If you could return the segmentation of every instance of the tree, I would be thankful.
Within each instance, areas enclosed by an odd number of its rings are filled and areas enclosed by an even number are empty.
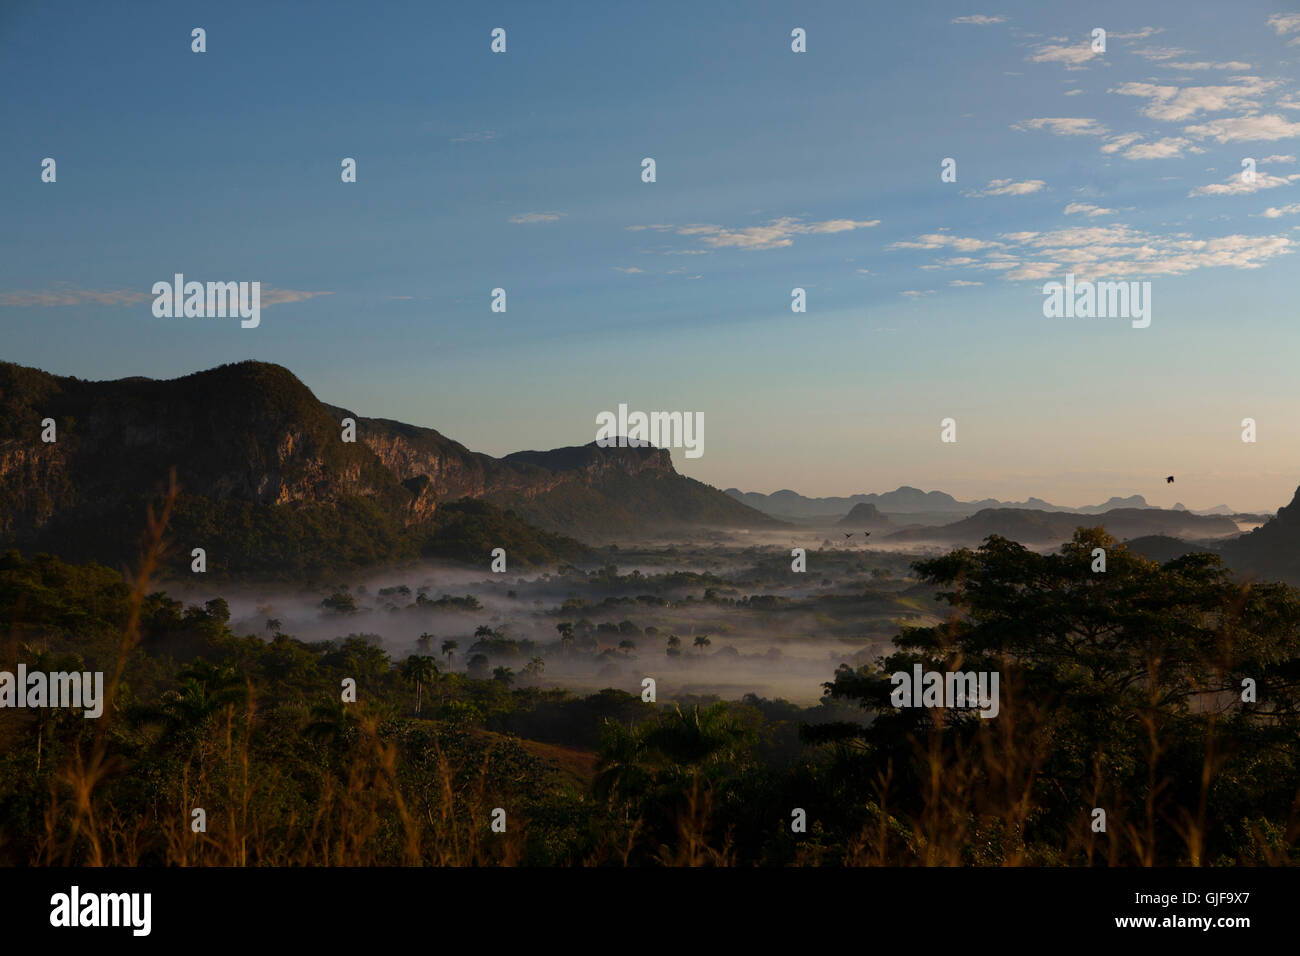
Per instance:
[[[472,679],[480,680],[487,679],[489,672],[489,659],[485,654],[478,653],[471,656],[467,663],[467,675]]]
[[[831,697],[857,701],[876,715],[869,726],[834,731],[864,738],[859,779],[892,774],[891,804],[936,821],[977,814],[1012,820],[1017,839],[997,852],[1022,855],[1027,845],[1058,848],[1088,839],[1079,827],[1079,806],[1131,806],[1120,849],[1141,866],[1204,861],[1245,853],[1231,823],[1247,812],[1261,818],[1290,811],[1295,793],[1293,755],[1270,767],[1286,784],[1263,783],[1246,798],[1239,790],[1247,776],[1262,781],[1258,763],[1280,734],[1300,735],[1300,594],[1282,584],[1236,582],[1215,553],[1189,553],[1159,565],[1130,551],[1099,528],[1080,528],[1057,554],[1040,554],[995,534],[974,551],[964,548],[912,566],[957,611],[949,620],[933,626],[906,629],[895,638],[896,653],[856,670],[842,665],[826,687]],[[968,706],[905,705],[900,694],[917,667],[924,672],[980,674],[998,678],[996,718]],[[964,781],[997,781],[995,786],[957,782],[957,775],[931,776],[939,753],[951,755],[942,765],[965,764]],[[1261,689],[1258,704],[1241,700],[1246,678]],[[1105,552],[1106,571],[1094,570],[1098,548]]]
[[[452,667],[452,660],[454,652],[458,647],[458,641],[450,639],[441,641],[441,653],[447,657],[449,670],[450,671]]]
[[[706,634],[695,637],[694,641],[694,645],[700,652],[702,654],[704,649],[711,644],[710,637]]]
[[[674,657],[680,656],[681,640],[676,634],[670,634],[667,639],[667,656]]]
[[[498,682],[508,687],[513,683],[514,677],[513,671],[508,667],[500,666],[493,669],[493,679]]]
[[[412,655],[402,662],[400,669],[402,677],[414,685],[416,694],[414,713],[418,715],[421,711],[423,686],[433,680],[438,672],[431,657]]]
[[[540,677],[545,667],[545,663],[543,659],[535,656],[525,665],[522,672],[527,678],[535,680]]]
[[[557,624],[556,629],[559,633],[562,647],[567,653],[574,639],[574,623],[565,621]]]
[[[623,651],[625,655],[629,655],[636,647],[635,642],[626,639],[619,642],[619,648]]]
[[[351,613],[357,610],[356,598],[346,591],[338,590],[320,602],[322,607],[340,613]]]
[[[280,633],[282,626],[282,622],[278,619],[272,618],[268,618],[265,625],[266,631],[274,635],[278,635]]]
[[[420,635],[416,640],[416,646],[421,654],[428,655],[431,653],[434,636],[432,633],[426,632]]]

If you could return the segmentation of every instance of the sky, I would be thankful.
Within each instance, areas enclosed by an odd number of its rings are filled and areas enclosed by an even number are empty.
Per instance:
[[[1135,2],[864,5],[858,2],[498,3],[75,2],[4,0],[0,19],[0,359],[88,379],[171,377],[250,358],[287,366],[324,402],[432,428],[488,455],[591,443],[603,410],[683,411],[704,416],[703,455],[672,454],[678,471],[721,488],[824,496],[886,491],[905,484],[955,495],[1082,505],[1139,493],[1154,505],[1274,510],[1300,486],[1300,161],[1300,2]],[[264,313],[256,329],[229,318],[155,318],[151,288],[178,273],[193,281],[260,281]],[[1045,283],[1079,281],[1149,282],[1150,326],[1137,329],[1127,317],[1045,317]],[[491,311],[494,288],[506,289],[506,312]],[[356,160],[356,182],[342,182],[343,159]],[[1255,420],[1256,442],[1241,441],[1244,418]],[[792,312],[793,289],[804,289],[806,312]],[[655,182],[643,182],[643,158],[655,159]],[[55,182],[43,182],[43,159],[55,159]],[[505,30],[505,53],[491,50],[495,28]],[[193,29],[205,30],[205,52],[193,52]],[[948,417],[957,441],[940,441]]]

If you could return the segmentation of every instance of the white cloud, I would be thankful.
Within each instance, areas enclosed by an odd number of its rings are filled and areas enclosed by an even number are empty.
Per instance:
[[[764,225],[733,229],[711,224],[692,224],[674,228],[678,235],[699,237],[704,242],[713,247],[731,247],[749,250],[764,250],[787,247],[793,244],[793,236],[800,235],[832,234],[873,227],[881,220],[856,221],[849,219],[839,219],[805,223],[796,217],[781,217]]]
[[[1142,134],[1134,132],[1119,135],[1108,140],[1101,148],[1101,152],[1109,154],[1116,152],[1142,139]]]
[[[1094,217],[1114,214],[1114,209],[1103,208],[1089,203],[1071,202],[1064,209],[1064,215],[1083,214],[1089,217]]]
[[[532,224],[536,223],[557,221],[567,214],[562,212],[531,212],[510,217],[508,221],[517,224]]]
[[[0,293],[0,306],[16,306],[21,307],[34,306],[47,307],[80,305],[86,303],[121,306],[134,304],[154,299],[152,294],[122,290],[91,290],[68,288],[37,291],[18,291],[7,293]]]
[[[449,140],[453,143],[488,142],[494,140],[498,135],[496,131],[490,130],[474,131],[464,133]]]
[[[1133,39],[1145,39],[1157,34],[1164,32],[1164,28],[1159,28],[1148,26],[1140,29],[1133,33],[1110,33],[1109,38],[1114,39],[1130,40]]]
[[[1284,235],[1233,235],[1201,240],[1186,233],[1152,234],[1124,225],[1094,226],[1078,225],[1045,232],[1026,231],[1000,234],[998,243],[971,237],[959,240],[974,251],[988,250],[975,262],[960,260],[964,268],[1001,275],[1009,281],[1038,280],[1067,271],[1089,278],[1128,278],[1142,276],[1178,275],[1204,268],[1226,267],[1244,269],[1260,268],[1275,257],[1293,252],[1298,243]],[[916,242],[895,243],[892,248],[942,248],[952,242],[935,242],[942,237],[920,236]],[[942,265],[955,265],[957,260],[939,259]]]
[[[262,285],[260,293],[260,306],[264,308],[280,304],[284,304],[307,300],[315,297],[333,295],[333,291],[308,291],[302,290],[280,289],[265,285]]]
[[[1045,188],[1045,182],[1041,180],[1029,180],[1016,182],[1010,179],[991,180],[985,189],[965,192],[965,195],[971,197],[1006,196],[1015,196],[1031,194]]]
[[[1246,141],[1267,141],[1300,137],[1300,122],[1292,123],[1277,115],[1253,115],[1241,117],[1220,119],[1203,124],[1185,127],[1184,132],[1199,138],[1211,138],[1220,143]]]
[[[1041,47],[1038,52],[1027,58],[1032,62],[1062,63],[1069,70],[1085,69],[1084,65],[1094,57],[1098,55],[1092,48],[1091,41],[1085,41],[1081,44],[1071,44],[1055,46],[1049,45]]]
[[[1053,262],[1025,262],[1005,272],[1005,278],[1012,281],[1023,280],[1039,280],[1056,274],[1060,268],[1060,264]]]
[[[1243,181],[1241,173],[1234,173],[1223,183],[1206,185],[1195,188],[1189,193],[1189,197],[1200,196],[1215,196],[1248,194],[1261,190],[1275,188],[1288,185],[1295,180],[1300,179],[1300,172],[1286,177],[1275,176],[1262,171],[1257,171],[1252,182]]]
[[[1296,156],[1291,154],[1274,154],[1263,158],[1258,162],[1263,163],[1294,163],[1296,160]]]
[[[1134,82],[1124,83],[1110,91],[1116,94],[1146,98],[1149,102],[1140,112],[1152,119],[1175,122],[1193,119],[1197,113],[1258,108],[1259,97],[1277,85],[1275,81],[1269,81],[1254,77],[1241,77],[1236,80],[1234,85],[1200,86],[1183,87]]]
[[[978,281],[959,280],[952,280],[947,284],[951,287],[968,287],[981,286],[985,283]]]
[[[1212,62],[1207,61],[1171,61],[1161,64],[1168,67],[1188,71],[1217,70],[1243,71],[1251,69],[1251,64],[1238,61]]]
[[[902,241],[891,244],[890,248],[903,249],[938,249],[948,247],[960,252],[973,252],[985,249],[1001,247],[1001,243],[970,238],[966,238],[955,236],[945,233],[935,233],[920,236],[913,242]]]
[[[1107,128],[1094,119],[1077,117],[1050,117],[1046,118],[1036,118],[1013,124],[1012,128],[1020,131],[1033,130],[1046,130],[1056,135],[1106,135]]]
[[[921,291],[915,290],[906,290],[899,293],[900,295],[910,297],[919,297],[919,296],[935,294],[935,290],[925,290]]]
[[[614,270],[625,274],[643,274],[645,271],[637,267],[614,267]]]
[[[1270,16],[1267,22],[1275,31],[1278,36],[1282,36],[1292,33],[1300,32],[1300,14],[1275,14]],[[1289,41],[1288,45],[1300,45],[1300,36]]]
[[[51,290],[0,293],[0,306],[37,306],[41,307],[72,306],[90,303],[100,305],[123,306],[132,305],[155,299],[154,294],[121,290],[91,290],[71,288],[60,288]],[[262,283],[259,288],[259,304],[262,308],[305,300],[320,296],[334,295],[333,291],[313,291],[281,289]]]
[[[1300,213],[1300,203],[1296,203],[1280,207],[1268,207],[1261,215],[1266,218],[1279,218],[1284,215],[1288,215]]]
[[[951,20],[950,23],[957,24],[963,24],[986,25],[1001,23],[1008,19],[1004,16],[990,16],[977,14],[968,16],[957,17]]]
[[[1190,140],[1180,137],[1169,137],[1150,143],[1141,143],[1128,148],[1122,155],[1129,159],[1160,159],[1177,157],[1182,155],[1184,149],[1196,153],[1205,152],[1201,148],[1193,145]]]

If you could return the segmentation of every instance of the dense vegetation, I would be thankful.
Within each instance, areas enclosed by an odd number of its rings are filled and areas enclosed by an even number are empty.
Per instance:
[[[1058,554],[1040,555],[1000,538],[917,564],[916,574],[953,604],[954,616],[939,625],[903,629],[889,658],[834,674],[821,705],[808,708],[757,697],[651,703],[618,689],[585,696],[545,688],[545,655],[588,654],[617,643],[620,628],[580,633],[562,620],[556,645],[523,647],[485,624],[463,648],[422,640],[412,656],[393,661],[375,636],[355,633],[315,644],[294,639],[270,620],[263,635],[237,635],[221,598],[189,607],[146,587],[131,588],[110,569],[9,552],[0,559],[0,617],[9,627],[2,668],[103,670],[115,689],[99,721],[60,709],[0,710],[0,860],[6,863],[209,864],[859,865],[864,864],[1271,864],[1300,862],[1300,595],[1284,585],[1235,584],[1212,556],[1198,553],[1158,565],[1131,554],[1099,531],[1081,532]],[[1001,675],[1001,713],[989,721],[968,710],[892,707],[888,675],[918,663],[937,670],[996,671]],[[493,654],[534,654],[522,672],[489,665]],[[340,700],[345,678],[356,681],[356,703]],[[1242,680],[1255,681],[1256,702],[1242,703]],[[1107,550],[1106,572],[1091,570],[1097,547]],[[195,808],[206,811],[206,832],[191,829]],[[1094,809],[1106,810],[1106,831],[1093,829]],[[491,828],[497,808],[505,811],[505,833]]]

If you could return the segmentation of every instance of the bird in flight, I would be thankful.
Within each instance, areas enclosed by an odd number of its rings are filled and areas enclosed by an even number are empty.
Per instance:
[[[1175,478],[1171,475],[1172,476],[1167,476],[1165,480],[1166,480],[1167,483],[1175,483]]]
[[[843,535],[847,538],[851,538],[853,535],[853,533],[846,533]]]

